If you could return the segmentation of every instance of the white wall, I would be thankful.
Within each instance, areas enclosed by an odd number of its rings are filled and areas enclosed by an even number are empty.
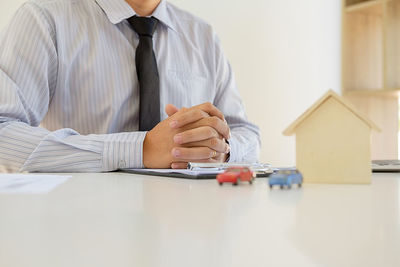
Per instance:
[[[263,145],[261,155],[261,160],[276,165],[295,165],[295,150],[294,137],[285,137],[280,133],[309,106],[329,88],[340,91],[340,45],[341,41],[340,24],[341,0],[253,0],[249,1],[237,0],[169,0],[173,3],[203,18],[213,25],[219,34],[226,54],[230,60],[235,71],[238,85],[246,107],[249,118],[261,127]],[[4,27],[16,9],[25,0],[0,0],[0,30]]]
[[[17,9],[19,7],[23,4],[22,3],[26,2],[26,0],[1,0],[0,3],[0,29],[3,29],[7,24]]]

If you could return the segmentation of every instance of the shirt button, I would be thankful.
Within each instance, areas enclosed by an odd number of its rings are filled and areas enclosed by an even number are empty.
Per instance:
[[[120,160],[118,166],[118,168],[125,168],[126,166],[126,162],[124,160]]]

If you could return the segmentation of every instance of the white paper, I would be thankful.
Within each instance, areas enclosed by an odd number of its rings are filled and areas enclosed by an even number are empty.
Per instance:
[[[67,181],[71,176],[55,175],[42,175],[20,174],[0,174],[0,194],[44,194],[50,192],[58,186]]]

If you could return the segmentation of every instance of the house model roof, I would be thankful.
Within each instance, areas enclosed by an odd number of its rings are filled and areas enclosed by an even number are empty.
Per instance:
[[[365,116],[359,113],[354,106],[342,97],[337,94],[332,90],[330,90],[308,109],[288,127],[283,133],[283,134],[288,136],[292,135],[296,132],[296,128],[309,116],[314,112],[329,99],[333,98],[336,100],[356,116],[365,123],[372,129],[379,131],[381,131],[379,127]]]

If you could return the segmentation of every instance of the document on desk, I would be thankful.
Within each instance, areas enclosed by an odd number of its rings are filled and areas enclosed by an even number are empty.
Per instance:
[[[21,174],[0,174],[0,194],[45,194],[51,191],[60,185],[66,182],[72,176],[58,175],[43,175]]]
[[[225,170],[199,170],[179,169],[122,169],[121,171],[137,174],[156,176],[163,176],[179,178],[194,179],[215,179],[218,174],[223,172]]]
[[[122,169],[121,171],[137,174],[159,176],[165,176],[178,178],[195,179],[215,179],[218,174],[223,172],[227,169],[231,167],[245,167],[249,168],[259,177],[268,177],[272,172],[273,174],[273,169],[270,164],[254,163],[188,163],[188,169]]]

